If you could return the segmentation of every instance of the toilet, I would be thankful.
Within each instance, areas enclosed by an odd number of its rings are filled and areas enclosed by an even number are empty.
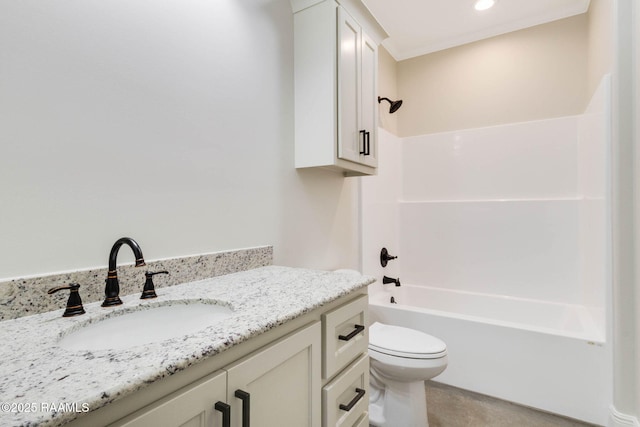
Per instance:
[[[427,414],[427,407],[424,382],[438,375],[445,370],[448,361],[446,343],[435,337],[413,329],[374,322],[369,329],[370,385],[369,422],[372,427],[428,427]]]

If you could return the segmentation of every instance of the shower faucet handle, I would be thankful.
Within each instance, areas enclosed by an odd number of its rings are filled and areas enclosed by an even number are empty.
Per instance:
[[[393,256],[389,254],[388,250],[384,247],[383,247],[380,253],[380,262],[382,267],[386,267],[388,261],[399,258],[397,256]]]

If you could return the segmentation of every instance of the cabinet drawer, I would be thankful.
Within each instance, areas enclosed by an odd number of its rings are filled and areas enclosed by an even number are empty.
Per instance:
[[[330,427],[338,426],[343,427],[349,427],[361,425],[364,417],[368,420],[367,412],[369,401],[369,362],[368,355],[363,355],[335,379],[323,388],[323,427]]]
[[[354,424],[354,427],[369,427],[369,421],[368,412],[364,414],[363,414],[361,418]]]
[[[322,315],[323,321],[323,345],[324,353],[322,374],[325,379],[330,378],[362,354],[367,353],[368,343],[368,297],[364,295],[334,310]]]

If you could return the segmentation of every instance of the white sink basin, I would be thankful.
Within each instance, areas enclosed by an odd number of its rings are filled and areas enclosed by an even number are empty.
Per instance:
[[[193,303],[175,302],[170,305],[140,306],[134,311],[130,311],[89,324],[62,337],[58,344],[62,347],[69,350],[84,350],[88,351],[112,349],[123,349],[146,344],[164,341],[169,339],[191,334],[214,325],[232,314],[232,310],[228,307],[212,303],[197,302]]]

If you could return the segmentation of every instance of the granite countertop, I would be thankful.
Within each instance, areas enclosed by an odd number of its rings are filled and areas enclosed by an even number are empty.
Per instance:
[[[69,318],[61,318],[64,309],[2,322],[2,343],[0,353],[0,426],[59,426],[77,417],[80,411],[97,409],[113,401],[136,392],[152,382],[180,371],[204,359],[276,327],[340,297],[364,287],[373,282],[374,278],[342,272],[332,272],[272,266],[251,270],[165,288],[158,290],[158,298],[140,301],[139,294],[122,297],[124,304],[115,308],[101,308],[99,302],[85,305],[86,315]],[[119,350],[69,351],[57,345],[58,340],[64,335],[88,322],[99,320],[140,305],[169,304],[173,301],[186,299],[193,302],[214,300],[233,309],[233,314],[213,326],[189,335],[161,342]],[[55,410],[57,405],[69,405],[77,410]]]

